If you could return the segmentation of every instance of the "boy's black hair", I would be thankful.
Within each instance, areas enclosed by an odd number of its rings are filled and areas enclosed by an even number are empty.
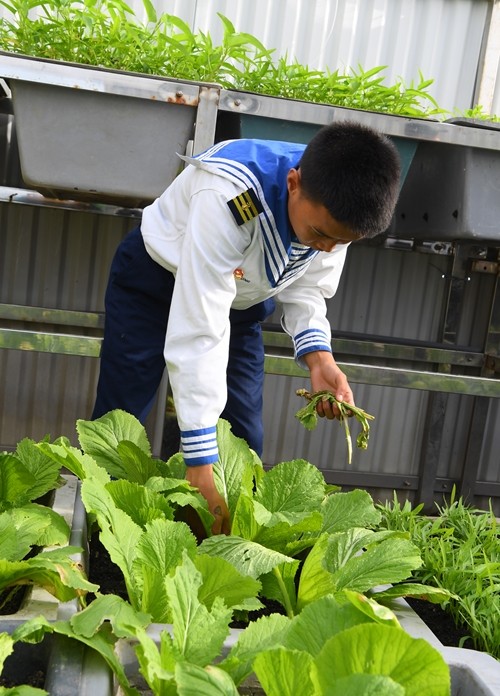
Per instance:
[[[308,199],[325,207],[333,218],[344,224],[361,237],[372,237],[386,230],[389,226],[399,194],[400,178],[400,161],[396,147],[386,136],[364,125],[351,122],[335,122],[322,128],[307,145],[299,164],[302,192]]]

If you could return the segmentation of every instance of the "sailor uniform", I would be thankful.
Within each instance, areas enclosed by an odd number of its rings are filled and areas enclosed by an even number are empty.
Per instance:
[[[142,212],[141,239],[137,230],[124,240],[115,257],[106,298],[106,325],[101,361],[101,372],[94,418],[112,408],[124,408],[143,420],[151,405],[164,365],[159,347],[161,342],[175,403],[185,461],[189,466],[217,462],[216,423],[221,414],[232,422],[235,433],[245,437],[260,455],[262,433],[252,434],[260,421],[264,357],[259,323],[273,307],[273,297],[283,306],[282,328],[293,338],[298,362],[306,352],[331,349],[325,299],[336,293],[348,245],[339,245],[330,253],[316,251],[298,242],[289,223],[287,209],[287,172],[298,167],[305,145],[270,141],[237,140],[220,143],[196,158],[184,158],[189,164],[163,194]],[[139,302],[133,300],[138,291],[143,295]],[[127,364],[131,366],[132,377],[127,377]]]

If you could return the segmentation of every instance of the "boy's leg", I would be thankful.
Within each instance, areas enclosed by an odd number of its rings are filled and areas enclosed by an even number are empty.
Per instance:
[[[262,338],[261,322],[274,311],[274,300],[268,300],[246,310],[232,310],[230,315],[231,323],[231,332],[227,378],[228,396],[226,406],[221,416],[231,423],[233,434],[246,440],[252,449],[261,457],[263,448],[263,433],[262,412],[264,373],[264,350]]]
[[[174,282],[174,277],[150,258],[144,246],[140,229],[136,227],[122,242],[118,248],[112,263],[105,301],[105,327],[96,400],[92,416],[93,420],[113,409],[122,409],[136,416],[142,423],[145,419],[151,408],[164,371],[165,364],[163,354],[167,322]]]

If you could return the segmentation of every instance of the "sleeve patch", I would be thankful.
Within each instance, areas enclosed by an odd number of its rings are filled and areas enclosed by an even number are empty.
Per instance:
[[[249,189],[236,197],[228,201],[228,205],[230,210],[238,225],[241,225],[255,218],[263,211],[263,207],[257,195],[253,189]]]

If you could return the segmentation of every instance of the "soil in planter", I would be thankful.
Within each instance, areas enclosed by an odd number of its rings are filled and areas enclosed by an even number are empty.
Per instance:
[[[430,602],[407,597],[405,600],[426,624],[443,645],[451,647],[461,647],[474,649],[474,645],[468,627],[464,625],[457,626],[452,616],[438,605]],[[461,639],[466,639],[461,643]]]
[[[438,605],[426,601],[406,598],[407,602],[429,627],[444,646],[474,648],[472,639],[468,637],[470,632],[466,626],[456,626],[452,616],[445,611]],[[128,600],[126,589],[121,570],[112,562],[107,551],[100,541],[97,532],[91,536],[89,547],[89,580],[99,585],[101,593],[105,594],[112,593]],[[284,610],[280,603],[265,599],[265,608],[248,613],[248,619],[236,617],[231,624],[231,628],[244,628],[248,625],[248,621],[254,621],[262,616],[274,613],[285,614]],[[459,643],[463,638],[467,638],[462,644]],[[93,598],[89,595],[88,602]]]
[[[46,668],[49,657],[48,651],[50,644],[50,638],[46,637],[40,645],[35,646],[30,644],[18,643],[15,644],[13,653],[6,657],[0,677],[0,687],[12,689],[24,685],[44,689],[46,677]],[[19,693],[16,689],[15,694]]]
[[[99,539],[99,533],[95,532],[91,537],[89,544],[89,581],[99,585],[101,594],[115,594],[128,601],[128,596],[125,583],[122,572],[118,566],[112,562],[108,552]],[[87,598],[87,601],[91,602],[93,597],[90,593]]]
[[[0,593],[0,616],[4,616],[14,614],[18,612],[22,605],[28,589],[26,585],[24,586],[18,586],[6,589],[6,590]]]
[[[14,679],[10,679],[7,677],[0,676],[0,687],[11,688],[23,685],[26,685],[41,689],[44,689],[46,674],[40,670],[34,670],[33,673],[20,675]]]

